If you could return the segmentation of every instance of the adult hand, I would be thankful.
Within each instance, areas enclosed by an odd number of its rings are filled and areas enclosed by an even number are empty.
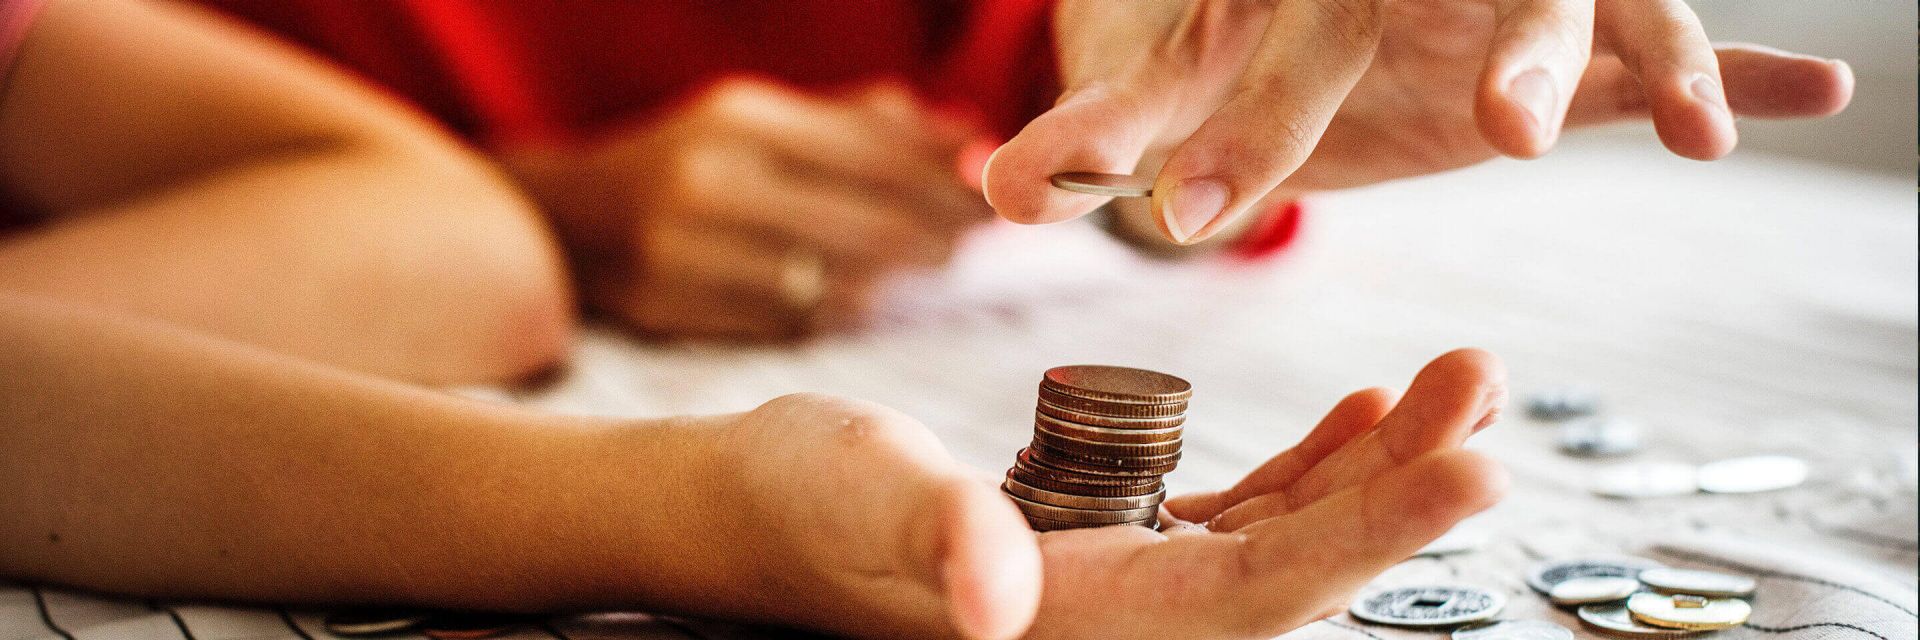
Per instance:
[[[1486,352],[1465,349],[1442,356],[1422,370],[1401,401],[1380,388],[1358,392],[1339,403],[1301,444],[1273,459],[1230,490],[1179,497],[1166,505],[1163,533],[1127,526],[1033,534],[1012,504],[975,474],[950,458],[926,429],[902,414],[868,403],[814,395],[786,396],[748,413],[717,418],[725,426],[715,448],[723,472],[704,476],[721,489],[705,498],[717,508],[688,520],[720,539],[701,566],[714,575],[675,582],[697,586],[702,598],[681,605],[708,614],[753,617],[866,637],[1075,638],[1267,638],[1330,614],[1369,579],[1499,498],[1506,479],[1496,463],[1459,447],[1470,434],[1491,423],[1505,399],[1502,366]]]
[[[890,271],[944,264],[962,232],[992,217],[976,191],[966,185],[955,167],[960,148],[975,135],[969,126],[924,110],[905,90],[884,84],[846,96],[814,96],[763,81],[739,79],[723,82],[661,116],[571,157],[531,153],[508,156],[507,161],[554,218],[575,264],[580,285],[590,305],[648,333],[709,338],[774,339],[795,337],[827,324],[856,319],[867,305],[872,281]]]
[[[1150,214],[1169,238],[1181,244],[1202,241],[1264,198],[1352,186],[1461,167],[1501,154],[1530,159],[1548,151],[1563,128],[1650,116],[1667,148],[1685,157],[1711,160],[1729,152],[1737,139],[1732,116],[1805,117],[1837,113],[1851,97],[1852,74],[1844,63],[1746,45],[1712,46],[1690,9],[1680,0],[1340,0],[1102,2],[1070,0],[1056,10],[1056,31],[1065,90],[1058,103],[996,152],[985,173],[985,194],[1002,216],[1023,223],[1053,222],[1085,214],[1103,198],[1053,189],[1047,177],[1065,171],[1157,174]]]

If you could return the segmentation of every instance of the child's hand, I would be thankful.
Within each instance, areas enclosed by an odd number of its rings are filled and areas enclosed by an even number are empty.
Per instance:
[[[929,432],[907,416],[869,403],[812,395],[787,396],[724,421],[716,483],[723,487],[712,523],[716,555],[708,601],[692,605],[708,613],[749,616],[864,636],[928,637],[955,633],[977,638],[1167,637],[1208,638],[1269,637],[1335,612],[1354,591],[1452,526],[1498,499],[1506,478],[1493,461],[1458,448],[1468,435],[1491,422],[1504,402],[1504,374],[1496,358],[1477,349],[1447,353],[1424,369],[1399,403],[1388,390],[1358,391],[1337,405],[1306,439],[1224,492],[1187,495],[1167,503],[1164,534],[1133,526],[1034,534],[994,486],[951,459]]]

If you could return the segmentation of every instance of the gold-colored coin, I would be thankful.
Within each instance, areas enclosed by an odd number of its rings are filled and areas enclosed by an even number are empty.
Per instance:
[[[1628,599],[1627,607],[1634,620],[1653,626],[1694,631],[1716,630],[1737,626],[1747,621],[1751,613],[1751,605],[1743,600],[1731,598],[1708,598],[1685,594],[1638,593]]]

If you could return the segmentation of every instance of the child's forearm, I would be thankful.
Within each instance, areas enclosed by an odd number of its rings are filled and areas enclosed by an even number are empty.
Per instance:
[[[54,2],[40,12],[7,81],[6,103],[0,106],[0,179],[11,195],[52,215],[49,224],[0,238],[0,289],[128,311],[349,369],[428,383],[513,377],[550,364],[564,352],[572,305],[559,255],[532,206],[482,160],[417,116],[310,59],[188,7],[170,4]]]
[[[51,302],[0,296],[0,444],[0,514],[0,574],[137,594],[282,601],[353,601],[521,609],[609,604],[685,606],[681,584],[698,584],[704,566],[724,565],[698,546],[712,534],[699,515],[714,502],[702,494],[706,424],[684,420],[646,424],[547,416],[472,401],[333,370],[168,328],[93,315]]]

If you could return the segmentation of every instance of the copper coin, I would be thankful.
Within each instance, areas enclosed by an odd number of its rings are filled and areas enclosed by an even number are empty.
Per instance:
[[[1099,476],[1144,477],[1155,477],[1171,472],[1177,466],[1177,460],[1149,466],[1125,467],[1079,461],[1064,457],[1043,449],[1036,449],[1029,447],[1031,461],[1036,464],[1066,471]]]
[[[1024,513],[1029,516],[1064,522],[1082,522],[1108,524],[1116,524],[1135,521],[1152,516],[1157,512],[1158,504],[1135,509],[1113,510],[1079,509],[1049,505],[1024,499],[1017,496],[1009,496]]]
[[[1165,442],[1149,443],[1116,443],[1088,440],[1062,435],[1043,429],[1035,429],[1034,433],[1035,441],[1042,443],[1053,449],[1099,456],[1149,457],[1172,454],[1181,451],[1182,441],[1177,439]]]
[[[1165,494],[1164,489],[1146,495],[1123,497],[1093,497],[1050,491],[1026,485],[1010,475],[1003,485],[1003,490],[1010,495],[1039,503],[1070,508],[1115,510],[1134,509],[1157,505],[1164,501]]]
[[[1058,521],[1031,516],[1027,516],[1027,520],[1031,529],[1040,532],[1093,528],[1112,526],[1144,526],[1156,529],[1157,519],[1146,519],[1134,521],[1117,523],[1082,523]]]
[[[1178,462],[1181,456],[1179,451],[1153,456],[1123,455],[1076,450],[1054,446],[1044,442],[1042,437],[1037,434],[1032,443],[1032,447],[1047,455],[1049,459],[1057,459],[1105,467],[1138,468],[1148,468],[1174,464]]]
[[[1159,405],[1185,402],[1190,398],[1192,390],[1190,383],[1175,376],[1147,370],[1125,367],[1102,365],[1072,365],[1052,368],[1044,372],[1042,386],[1068,396],[1092,400],[1131,404]]]
[[[1122,444],[1140,444],[1166,442],[1180,439],[1185,426],[1160,429],[1120,429],[1083,425],[1057,419],[1040,413],[1035,413],[1035,425],[1037,430],[1045,430],[1060,435],[1088,441]]]
[[[1129,418],[1163,418],[1183,415],[1188,407],[1187,402],[1180,402],[1160,404],[1131,404],[1088,399],[1071,396],[1051,389],[1043,384],[1038,390],[1039,400],[1053,405],[1074,411],[1110,417]]]
[[[1031,449],[1022,449],[1017,458],[1014,468],[1026,474],[1061,484],[1100,487],[1127,487],[1136,486],[1159,480],[1158,475],[1132,476],[1099,475],[1076,472],[1057,468],[1038,461]]]
[[[1161,429],[1181,426],[1187,420],[1184,413],[1166,417],[1145,417],[1147,418],[1105,416],[1058,406],[1041,399],[1036,408],[1038,412],[1060,420],[1068,421],[1084,425],[1122,429]]]
[[[1009,471],[1010,476],[1025,485],[1053,492],[1090,497],[1129,497],[1146,495],[1164,491],[1164,485],[1158,478],[1136,484],[1124,485],[1098,486],[1058,481],[1037,476],[1017,465]]]

